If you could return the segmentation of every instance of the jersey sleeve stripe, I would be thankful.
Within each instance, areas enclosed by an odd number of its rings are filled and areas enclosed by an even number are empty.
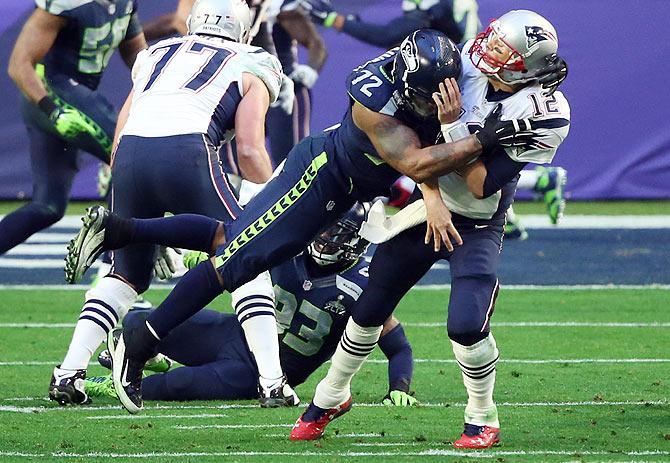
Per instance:
[[[531,129],[535,130],[536,129],[552,129],[564,127],[570,125],[570,120],[563,118],[554,118],[550,119],[535,121],[531,121]]]

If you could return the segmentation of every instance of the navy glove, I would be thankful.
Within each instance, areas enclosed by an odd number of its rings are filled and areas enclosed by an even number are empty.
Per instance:
[[[566,62],[560,56],[553,54],[546,58],[547,64],[537,73],[538,81],[545,90],[544,94],[548,96],[552,95],[566,78],[568,74],[568,67]]]
[[[326,27],[331,27],[336,19],[337,14],[329,0],[299,0],[300,6],[309,13],[311,20],[317,24],[323,25]]]

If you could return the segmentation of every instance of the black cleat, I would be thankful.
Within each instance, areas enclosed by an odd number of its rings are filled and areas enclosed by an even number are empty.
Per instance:
[[[300,401],[297,395],[293,389],[288,383],[285,375],[283,375],[273,387],[267,388],[262,387],[260,384],[258,385],[259,399],[260,406],[263,408],[267,408],[290,407],[299,405]]]
[[[55,401],[62,405],[83,405],[92,402],[85,391],[86,369],[76,370],[61,370],[60,365],[54,368],[49,388],[49,399]]]
[[[143,405],[141,386],[143,374],[144,362],[133,360],[126,355],[126,347],[124,338],[125,334],[116,339],[114,338],[114,330],[108,334],[108,349],[110,353],[112,361],[112,376],[116,392],[120,401],[129,413],[136,414],[142,409]]]

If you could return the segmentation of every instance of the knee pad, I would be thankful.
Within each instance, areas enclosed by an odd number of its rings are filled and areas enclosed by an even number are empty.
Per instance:
[[[95,300],[101,301],[116,312],[119,322],[122,321],[136,299],[138,294],[131,286],[117,278],[106,276],[99,281],[95,286],[86,292],[86,301]]]

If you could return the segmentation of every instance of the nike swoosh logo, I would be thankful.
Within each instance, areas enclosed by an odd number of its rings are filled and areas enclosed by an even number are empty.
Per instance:
[[[126,360],[126,362],[124,364],[124,376],[121,381],[121,384],[124,388],[131,385],[127,378],[127,372],[128,360]]]
[[[477,229],[480,229],[489,227],[489,225],[475,225],[476,230]]]

